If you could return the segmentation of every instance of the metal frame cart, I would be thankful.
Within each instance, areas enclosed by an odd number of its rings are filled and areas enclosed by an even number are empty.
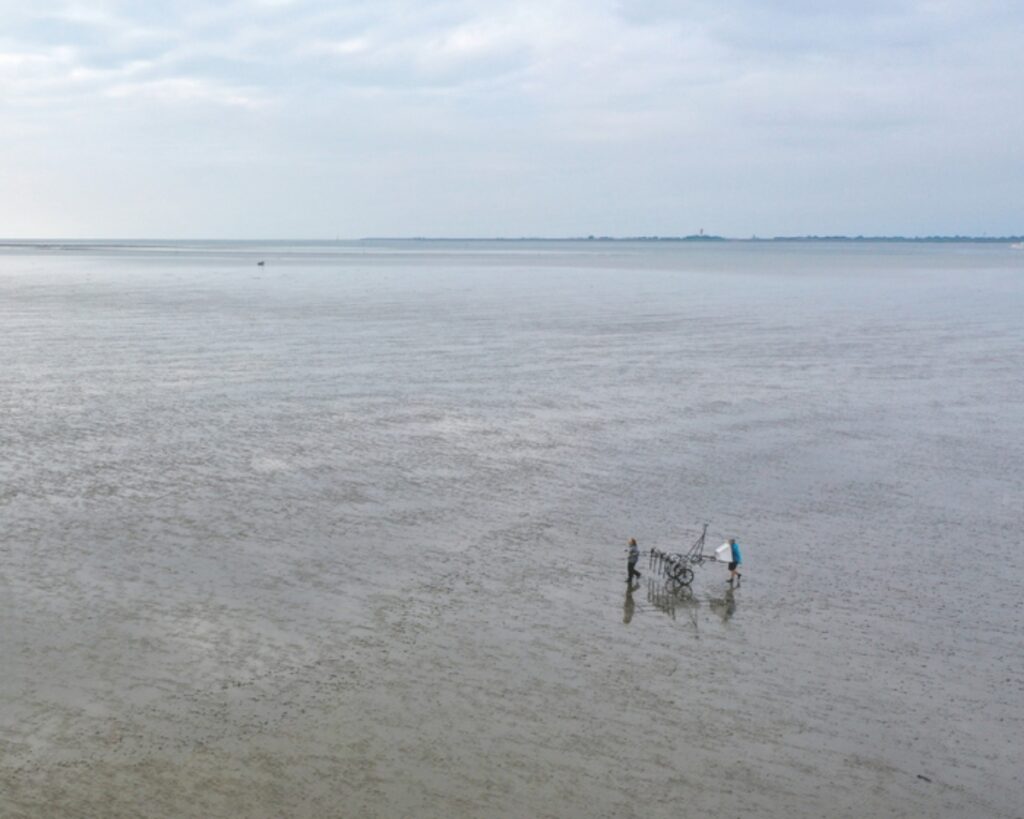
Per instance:
[[[700,566],[707,561],[716,561],[715,555],[704,552],[708,526],[706,522],[700,535],[687,552],[683,553],[668,553],[652,548],[649,553],[649,567],[651,571],[664,577],[677,588],[690,586],[695,576],[694,567]]]

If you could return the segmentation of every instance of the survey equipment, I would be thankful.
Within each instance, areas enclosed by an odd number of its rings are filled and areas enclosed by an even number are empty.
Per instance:
[[[671,553],[652,548],[649,553],[649,567],[651,571],[664,577],[672,584],[677,587],[690,586],[694,578],[694,568],[701,566],[706,562],[716,560],[715,554],[705,553],[706,537],[709,524],[705,523],[700,535],[686,553]]]

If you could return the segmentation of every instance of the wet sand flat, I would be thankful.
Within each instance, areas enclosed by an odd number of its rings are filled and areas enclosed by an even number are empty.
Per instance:
[[[0,259],[0,817],[673,817],[684,815],[795,817],[1019,817],[1024,803],[1024,618],[1020,527],[1024,479],[1024,253],[994,246],[734,244],[712,247],[579,243],[388,243],[329,246],[3,247]],[[707,523],[711,548],[735,535],[744,547],[744,584],[730,593],[724,565],[698,567],[691,594],[672,594],[642,559],[639,588],[626,592],[625,541],[681,552]]]

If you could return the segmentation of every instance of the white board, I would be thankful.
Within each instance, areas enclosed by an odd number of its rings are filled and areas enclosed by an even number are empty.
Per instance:
[[[717,561],[726,562],[731,562],[732,558],[731,545],[727,541],[715,549],[715,557]]]

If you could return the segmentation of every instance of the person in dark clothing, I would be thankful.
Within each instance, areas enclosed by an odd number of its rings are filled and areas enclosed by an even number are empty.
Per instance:
[[[640,578],[642,574],[635,569],[638,561],[640,554],[636,539],[632,537],[629,541],[629,546],[627,566],[628,565],[626,582],[631,584],[633,577]]]

